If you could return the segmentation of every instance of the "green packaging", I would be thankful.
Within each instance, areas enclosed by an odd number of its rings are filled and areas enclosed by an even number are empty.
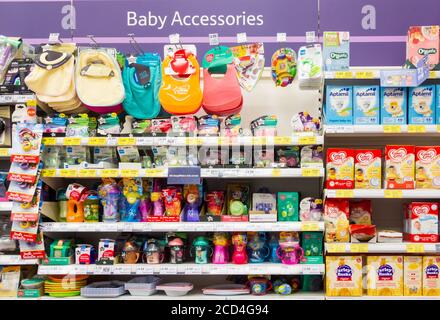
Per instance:
[[[298,221],[299,219],[298,213],[299,201],[299,196],[298,192],[278,192],[277,203],[278,221]]]
[[[304,251],[304,260],[300,263],[313,264],[323,264],[323,232],[301,232],[301,246]]]

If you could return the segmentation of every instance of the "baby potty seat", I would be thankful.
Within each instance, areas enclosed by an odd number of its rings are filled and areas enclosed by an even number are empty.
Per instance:
[[[162,84],[159,93],[159,100],[164,110],[171,114],[177,115],[194,114],[200,109],[202,101],[202,91],[200,87],[200,70],[198,62],[194,54],[188,50],[182,49],[175,52],[172,56],[168,55],[163,59],[162,70],[163,75]]]
[[[136,57],[136,62],[128,64],[128,60],[122,74],[126,96],[123,105],[124,108],[127,113],[137,119],[149,119],[157,117],[161,108],[159,100],[159,92],[162,79],[161,70],[161,63],[160,56],[155,53],[147,53],[140,56]]]
[[[297,61],[296,54],[294,50],[290,48],[281,48],[275,52],[272,56],[271,69],[272,74],[272,78],[276,85],[277,86],[286,87],[292,83],[295,77],[296,73],[296,69]]]
[[[104,50],[96,49],[87,49],[79,51],[75,73],[75,80],[78,96],[89,110],[99,113],[108,113],[120,111],[122,107],[121,103],[124,101],[125,95],[121,72],[119,66],[114,58]]]

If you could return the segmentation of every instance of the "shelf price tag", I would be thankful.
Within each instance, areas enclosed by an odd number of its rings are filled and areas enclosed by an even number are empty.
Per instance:
[[[301,231],[320,231],[319,224],[315,222],[302,222],[301,225]]]
[[[367,253],[368,251],[368,244],[364,244],[358,243],[360,244],[355,243],[357,244],[350,244],[350,252],[357,253]]]
[[[60,169],[59,173],[60,177],[76,177],[78,173],[76,169]]]
[[[277,168],[273,168],[275,169],[272,169],[272,177],[280,177],[281,175],[281,169]]]
[[[318,168],[301,168],[301,175],[304,177],[319,177],[321,174],[321,170]]]
[[[332,253],[345,253],[346,251],[346,244],[344,243],[331,243],[327,244],[327,252]]]
[[[117,169],[102,169],[101,172],[101,177],[118,177],[119,175],[119,170]]]
[[[112,274],[112,267],[114,266],[106,265],[96,265],[96,268],[94,274],[103,274],[105,275]]]
[[[119,137],[117,140],[117,145],[119,146],[126,145],[124,146],[131,145],[129,146],[136,145],[136,139],[133,137]]]
[[[425,251],[424,244],[412,243],[406,245],[406,249],[407,253],[424,253]]]
[[[192,275],[200,275],[202,274],[202,270],[201,266],[195,265],[188,265],[185,270],[185,274]]]
[[[57,144],[57,139],[52,137],[43,137],[42,140],[42,144],[46,145],[47,146],[52,146]]]
[[[140,174],[139,170],[133,169],[122,169],[121,172],[121,176],[124,177],[139,177],[140,175]]]
[[[162,265],[162,266],[160,270],[160,274],[171,275],[176,275],[178,270],[177,267],[178,266],[166,265]]]
[[[299,136],[298,139],[298,144],[301,145],[313,145],[317,143],[317,139],[316,136]]]
[[[354,198],[354,190],[349,189],[347,190],[342,189],[340,190],[336,190],[336,198]]]
[[[425,133],[426,131],[426,126],[422,125],[408,125],[408,132],[411,133]]]
[[[434,79],[436,78],[436,71],[430,71],[429,76],[429,78]]]
[[[90,137],[88,141],[88,145],[93,146],[103,146],[107,145],[107,139],[104,137]]]
[[[146,275],[150,275],[154,274],[154,267],[151,265],[143,264],[139,264],[134,266],[136,274]]]
[[[237,33],[237,43],[243,43],[247,42],[247,35],[244,31],[243,33]]]
[[[63,140],[63,145],[68,146],[77,146],[81,145],[81,138],[79,137],[65,137]]]
[[[373,79],[374,77],[374,73],[371,71],[359,71],[355,72],[355,78],[358,79]]]
[[[195,146],[204,144],[203,143],[203,142],[202,138],[196,137],[187,137],[185,140],[185,144],[188,145]]]
[[[146,169],[145,172],[145,176],[148,177],[164,177],[165,175],[165,170],[163,169]]]
[[[383,128],[384,133],[400,133],[401,131],[401,126],[399,125],[384,125]]]
[[[440,125],[437,125],[437,132],[440,133]]]
[[[255,145],[263,145],[267,143],[267,141],[266,137],[253,137],[252,140],[252,144]]]
[[[96,177],[97,175],[97,171],[94,169],[80,169],[78,172],[78,177]]]
[[[114,266],[114,271],[113,273],[117,275],[121,274],[122,275],[127,274],[131,274],[132,272],[132,266],[130,265],[118,264]]]
[[[334,77],[337,79],[349,79],[353,78],[353,73],[350,71],[336,71]]]
[[[280,42],[285,42],[287,41],[287,37],[286,33],[277,33],[277,42],[282,43]]]
[[[321,271],[319,265],[310,265],[304,264],[306,265],[302,265],[302,274],[307,275],[312,275],[321,274]]]
[[[403,191],[401,190],[384,190],[384,197],[387,198],[402,198],[403,196]]]
[[[213,34],[209,34],[209,42],[210,46],[218,46],[219,44],[219,38],[218,33],[211,33]]]
[[[9,149],[7,148],[0,148],[0,157],[7,157],[9,154]]]
[[[274,140],[274,144],[279,145],[291,145],[292,143],[292,137],[286,136],[275,136],[273,142]]]
[[[42,176],[45,177],[55,177],[56,175],[57,169],[43,169],[42,172]]]

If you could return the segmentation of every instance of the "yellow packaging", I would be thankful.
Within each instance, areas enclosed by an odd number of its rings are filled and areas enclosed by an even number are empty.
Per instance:
[[[420,256],[404,256],[404,296],[422,296],[422,268],[423,258]]]
[[[0,265],[0,297],[17,297],[17,295],[20,279],[20,266],[9,266],[1,267]]]
[[[440,296],[440,279],[439,275],[440,263],[440,256],[424,256],[423,259],[423,296]]]
[[[403,296],[403,256],[367,256],[367,294],[371,296]]]
[[[359,150],[355,150],[355,189],[381,189],[382,169],[382,154],[381,150],[375,149],[363,149]]]
[[[329,296],[362,296],[362,256],[326,256],[326,294]]]

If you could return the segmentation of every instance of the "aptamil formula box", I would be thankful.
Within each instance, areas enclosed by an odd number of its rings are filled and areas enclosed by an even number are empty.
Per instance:
[[[409,88],[408,95],[408,123],[411,124],[427,125],[431,124],[435,124],[435,106],[436,100],[435,89],[435,85],[426,85],[418,87]]]
[[[348,70],[350,65],[350,48],[349,44],[350,36],[349,32],[330,32],[328,31],[323,33],[323,51],[325,70],[328,71],[333,71]]]
[[[374,125],[380,123],[380,86],[353,86],[353,98],[354,120],[354,125]]]
[[[350,86],[332,86],[330,85],[326,87],[326,96],[325,113],[326,123],[333,125],[349,125],[353,124],[353,109],[352,100],[353,88]]]
[[[406,88],[402,87],[390,88],[392,87],[382,87],[381,90],[380,102],[381,108],[380,113],[381,119],[381,123],[385,125],[402,125],[407,124],[407,93]]]

